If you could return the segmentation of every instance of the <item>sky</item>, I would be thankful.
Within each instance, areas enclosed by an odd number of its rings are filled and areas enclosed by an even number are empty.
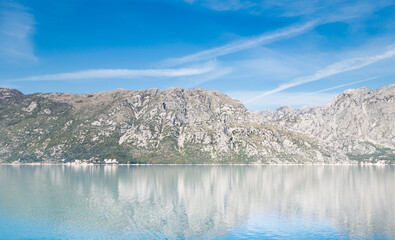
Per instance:
[[[64,1],[42,0],[0,0],[0,87],[17,89],[26,94],[38,92],[64,92],[81,93],[105,91],[121,88],[134,90],[153,88],[166,89],[171,87],[212,89],[219,90],[240,101],[251,111],[276,108],[286,104],[298,108],[305,105],[323,105],[336,95],[347,89],[365,87],[376,89],[395,82],[395,0],[350,0],[346,1],[334,0],[248,0],[91,0],[72,0]]]

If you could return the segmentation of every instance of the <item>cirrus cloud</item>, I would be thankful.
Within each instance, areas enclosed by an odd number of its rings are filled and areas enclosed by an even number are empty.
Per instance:
[[[338,74],[362,68],[382,60],[390,58],[395,56],[395,44],[393,44],[388,47],[388,50],[383,53],[372,56],[355,58],[348,59],[340,61],[330,65],[325,68],[318,71],[311,75],[299,77],[287,83],[282,84],[276,88],[258,95],[247,100],[245,103],[250,103],[260,99],[265,96],[280,92],[284,90],[304,84],[316,81]]]
[[[118,78],[131,79],[143,77],[164,77],[168,78],[177,77],[198,75],[202,74],[207,73],[215,69],[215,64],[208,63],[206,65],[198,67],[183,68],[169,69],[97,69],[64,73],[38,75],[20,78],[12,79],[8,80],[9,82],[32,81],[52,81],[67,80],[90,79]]]
[[[0,57],[8,61],[21,59],[37,61],[38,60],[34,53],[33,49],[32,36],[34,32],[34,27],[35,23],[34,16],[28,12],[27,8],[19,4],[11,2],[4,2],[0,4]]]
[[[318,21],[312,21],[299,25],[295,25],[291,26],[269,33],[265,33],[259,36],[247,38],[242,40],[229,43],[221,46],[206,50],[193,54],[178,58],[168,59],[167,62],[173,64],[180,64],[200,61],[214,59],[218,57],[249,49],[273,42],[279,40],[286,38],[292,37],[303,33],[315,27],[318,23]]]

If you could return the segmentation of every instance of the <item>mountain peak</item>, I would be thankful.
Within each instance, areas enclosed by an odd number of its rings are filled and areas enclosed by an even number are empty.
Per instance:
[[[4,88],[0,88],[0,100],[3,99],[8,99],[18,97],[20,97],[24,95],[23,93],[15,89]]]
[[[360,87],[362,88],[352,89],[348,89],[343,92],[343,94],[362,94],[366,93],[370,91],[370,89],[366,87]]]

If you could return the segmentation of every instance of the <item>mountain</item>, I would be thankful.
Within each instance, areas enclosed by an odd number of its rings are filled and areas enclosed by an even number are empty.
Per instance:
[[[257,113],[279,126],[282,126],[293,132],[306,134],[311,137],[315,137],[322,141],[329,147],[339,150],[348,155],[351,160],[362,160],[375,161],[380,159],[395,161],[395,83],[376,90],[370,90],[366,87],[359,89],[350,89],[340,94],[333,99],[325,106],[303,107],[297,110],[290,107],[282,107],[273,111],[262,111]]]
[[[153,89],[136,91],[119,89],[112,91],[87,94],[53,93],[45,94],[39,93],[27,95],[12,89],[0,89],[0,162],[66,162],[82,159],[99,162],[109,158],[122,162],[135,163],[248,163],[255,162],[268,163],[345,162],[349,160],[346,155],[329,147],[313,138],[302,134],[292,132],[279,125],[274,125],[267,120],[249,111],[239,102],[218,91],[199,89],[186,90],[177,88],[172,88],[165,90]]]

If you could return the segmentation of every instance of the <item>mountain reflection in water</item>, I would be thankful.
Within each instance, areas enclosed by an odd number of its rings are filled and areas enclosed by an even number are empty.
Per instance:
[[[390,166],[0,166],[0,239],[14,239],[23,238],[110,239],[160,239],[164,238],[177,239],[263,239],[287,239],[310,238],[327,239],[350,238],[364,239],[371,238],[390,239],[395,237],[395,166]]]

